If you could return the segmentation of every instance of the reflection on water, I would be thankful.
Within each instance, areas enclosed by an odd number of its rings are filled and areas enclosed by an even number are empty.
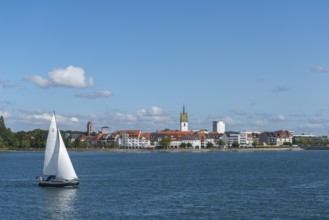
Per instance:
[[[76,188],[42,188],[43,192],[41,195],[43,196],[44,206],[44,212],[45,218],[56,219],[62,219],[66,218],[71,217],[76,213],[75,203],[76,195],[78,189]]]

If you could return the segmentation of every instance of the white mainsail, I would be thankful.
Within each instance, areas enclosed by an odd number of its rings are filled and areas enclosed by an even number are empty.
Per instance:
[[[47,139],[47,143],[45,153],[44,167],[43,171],[43,175],[52,175],[56,176],[56,179],[66,179],[64,180],[78,179],[74,169],[67,151],[59,130],[57,127],[55,114],[54,113],[51,122]]]
[[[57,169],[58,155],[58,151],[55,152],[56,145],[57,141],[57,126],[56,121],[54,113],[51,120],[51,123],[49,129],[47,140],[45,152],[44,166],[43,171],[43,175],[56,175]]]

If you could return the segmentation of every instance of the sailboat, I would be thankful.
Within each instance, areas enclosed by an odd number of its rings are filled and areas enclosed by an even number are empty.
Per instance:
[[[74,187],[79,185],[79,181],[71,161],[67,151],[63,140],[57,125],[55,113],[53,113],[49,129],[46,146],[43,170],[43,174],[40,176],[38,176],[39,182],[39,186],[58,187],[68,187],[66,186]]]

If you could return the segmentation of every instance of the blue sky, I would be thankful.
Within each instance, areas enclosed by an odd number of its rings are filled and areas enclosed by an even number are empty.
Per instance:
[[[135,129],[150,132],[167,128],[179,130],[179,115],[184,104],[189,115],[189,129],[212,129],[212,120],[223,120],[226,124],[226,130],[272,131],[286,129],[300,133],[304,132],[326,135],[329,129],[329,102],[327,98],[329,74],[329,42],[328,15],[329,1],[323,0],[308,1],[304,0],[271,0],[267,1],[255,0],[206,0],[200,1],[190,0],[90,1],[70,0],[46,1],[38,0],[22,1],[0,1],[0,114],[4,116],[6,125],[14,131],[40,129],[48,129],[51,112],[56,111],[61,129],[86,130],[86,122],[92,120],[96,130],[105,125],[110,126],[110,130]]]

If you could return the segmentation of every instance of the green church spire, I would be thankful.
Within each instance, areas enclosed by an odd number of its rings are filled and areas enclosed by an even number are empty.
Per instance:
[[[183,111],[180,115],[180,122],[188,122],[188,115],[186,111],[185,113],[185,105],[183,105]]]

